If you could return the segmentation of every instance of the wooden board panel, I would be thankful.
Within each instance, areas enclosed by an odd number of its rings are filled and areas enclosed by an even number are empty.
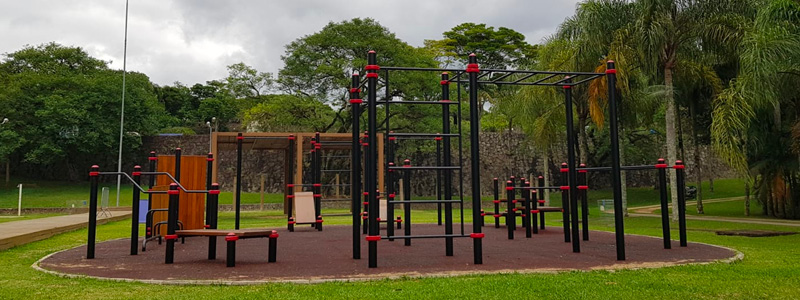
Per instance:
[[[189,193],[181,192],[179,203],[179,219],[183,224],[185,229],[200,229],[204,228],[204,219],[206,194],[202,193]],[[205,156],[181,156],[180,184],[189,190],[205,190],[207,161]],[[168,172],[175,176],[175,156],[158,156],[157,171],[162,172]],[[159,194],[153,196],[153,208],[168,208],[168,195]],[[156,185],[153,189],[166,190],[172,181],[166,176],[158,176],[156,180]],[[154,223],[161,221],[166,221],[167,213],[158,213],[153,217]],[[165,235],[165,231],[159,233]]]
[[[316,222],[316,218],[314,210],[314,201],[313,192],[297,192],[294,197],[295,217],[295,221],[298,223],[312,223]]]

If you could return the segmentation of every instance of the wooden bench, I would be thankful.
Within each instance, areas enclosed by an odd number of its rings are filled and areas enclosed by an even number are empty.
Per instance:
[[[227,244],[227,267],[235,267],[235,262],[236,243],[239,239],[258,238],[269,238],[268,253],[268,263],[276,262],[277,242],[278,234],[276,230],[256,229],[224,230],[218,229],[195,229],[193,230],[179,230],[175,232],[178,237],[187,237],[204,236],[209,237],[211,242],[215,242],[216,237],[225,237]],[[209,260],[215,259],[216,253],[215,248],[209,246]]]

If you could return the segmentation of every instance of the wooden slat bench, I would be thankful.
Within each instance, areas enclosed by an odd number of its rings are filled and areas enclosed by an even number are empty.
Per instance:
[[[193,230],[179,230],[175,232],[178,237],[183,237],[206,236],[213,241],[218,237],[224,237],[227,242],[227,267],[235,267],[235,244],[239,239],[258,238],[269,238],[268,253],[268,263],[276,262],[277,242],[278,234],[275,230],[257,229],[224,230],[218,229],[195,229]],[[209,259],[215,259],[215,249],[209,248]]]

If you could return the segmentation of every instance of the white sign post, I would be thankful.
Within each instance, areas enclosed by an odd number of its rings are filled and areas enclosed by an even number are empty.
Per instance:
[[[21,216],[21,212],[22,194],[22,183],[18,184],[19,191],[18,204],[18,216]]]

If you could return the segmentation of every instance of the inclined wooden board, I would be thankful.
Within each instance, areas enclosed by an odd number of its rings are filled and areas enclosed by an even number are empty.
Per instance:
[[[316,222],[316,218],[315,214],[314,205],[313,192],[296,192],[294,198],[295,218],[295,222],[300,223],[312,223]]]

